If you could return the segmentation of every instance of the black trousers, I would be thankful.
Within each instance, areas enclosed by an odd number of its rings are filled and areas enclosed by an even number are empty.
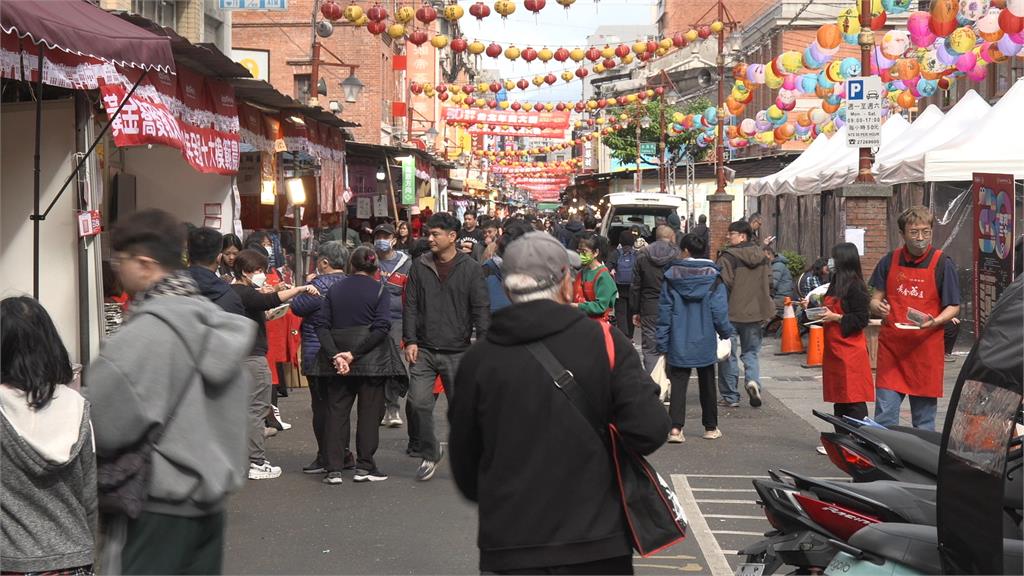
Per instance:
[[[631,556],[627,555],[583,563],[567,565],[508,570],[494,572],[494,574],[521,575],[545,574],[550,575],[630,575],[634,574]],[[491,574],[486,572],[483,574]]]
[[[699,388],[699,396],[702,412],[702,423],[706,431],[717,429],[718,420],[717,407],[717,392],[715,378],[715,364],[708,366],[696,368]],[[669,412],[673,428],[683,429],[685,423],[687,390],[692,368],[682,368],[670,366],[666,366],[666,370],[671,386],[671,392]]]
[[[326,453],[324,449],[324,432],[327,419],[327,406],[326,389],[331,380],[332,376],[307,376],[310,393],[310,398],[312,413],[312,425],[317,447],[317,460],[322,464],[326,464]]]
[[[220,574],[222,570],[225,522],[224,511],[201,517],[180,517],[143,511],[136,520],[128,520],[126,541],[122,553],[122,573],[126,575],[137,574]]]
[[[332,377],[325,387],[326,391],[327,416],[323,431],[324,448],[326,459],[325,466],[329,472],[341,472],[344,467],[344,453],[349,444],[351,433],[350,418],[353,404],[356,404],[357,415],[356,432],[356,468],[369,471],[376,470],[374,456],[379,444],[379,426],[385,411],[385,393],[384,386],[386,379],[377,377],[347,376]]]
[[[615,303],[614,311],[615,315],[615,324],[631,341],[634,336],[635,327],[633,323],[632,316],[640,312],[632,310],[629,305],[630,285],[617,285],[618,291],[618,297]]]
[[[952,322],[947,322],[944,327],[944,342],[945,354],[952,354],[960,331],[960,324]]]
[[[834,415],[839,418],[846,416],[857,419],[865,419],[868,415],[868,408],[866,402],[857,402],[853,403],[834,403]],[[841,434],[846,432],[836,427],[836,432]]]

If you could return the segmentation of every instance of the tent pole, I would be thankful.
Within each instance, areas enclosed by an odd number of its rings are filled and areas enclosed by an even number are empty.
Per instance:
[[[38,75],[38,88],[36,96],[35,138],[34,146],[33,193],[33,296],[38,301],[39,299],[40,220],[39,215],[40,200],[41,152],[41,137],[43,82],[43,68],[45,49],[45,45],[41,43],[37,46],[39,50],[37,71]]]

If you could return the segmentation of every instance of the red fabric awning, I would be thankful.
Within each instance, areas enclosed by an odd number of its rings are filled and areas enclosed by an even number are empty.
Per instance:
[[[149,32],[131,24],[83,0],[4,0],[0,9],[0,28],[6,34],[11,34],[35,44],[62,51],[69,54],[92,58],[120,66],[174,73],[175,68],[169,39]]]

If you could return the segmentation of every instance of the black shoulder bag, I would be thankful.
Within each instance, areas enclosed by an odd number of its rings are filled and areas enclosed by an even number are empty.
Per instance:
[[[621,501],[634,549],[643,557],[649,557],[683,540],[686,535],[687,520],[676,495],[671,487],[645,458],[627,447],[615,425],[600,418],[586,394],[575,379],[574,375],[561,364],[546,345],[538,341],[525,346],[551,376],[555,385],[587,421],[611,455]],[[610,367],[614,369],[614,346],[609,327],[602,322]]]

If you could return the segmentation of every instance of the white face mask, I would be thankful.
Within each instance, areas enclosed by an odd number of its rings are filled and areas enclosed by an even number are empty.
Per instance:
[[[250,279],[253,285],[258,288],[262,288],[266,282],[267,278],[266,274],[262,272],[256,272]]]

